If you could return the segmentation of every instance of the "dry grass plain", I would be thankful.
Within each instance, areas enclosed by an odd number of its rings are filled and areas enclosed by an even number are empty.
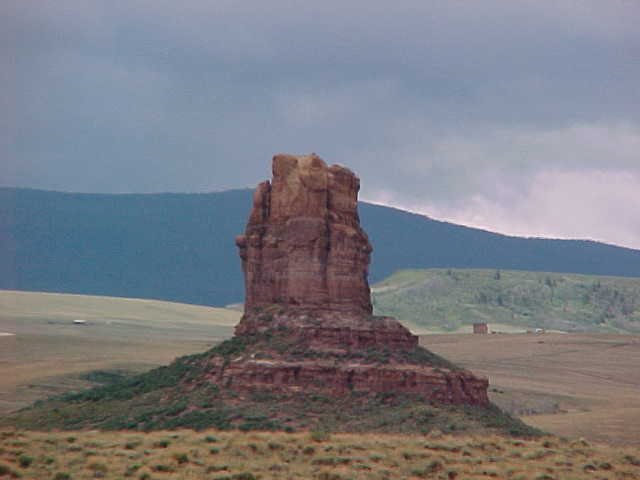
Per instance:
[[[203,351],[230,335],[241,314],[235,311],[158,301],[75,295],[6,291],[0,291],[0,332],[15,334],[8,336],[0,336],[0,414],[26,406],[36,400],[91,385],[79,376],[95,369],[113,369],[134,372],[169,363],[177,356]],[[87,325],[74,325],[73,320],[85,320]]]
[[[516,413],[527,423],[552,433],[576,438],[581,437],[614,444],[640,446],[640,335],[564,334],[549,333],[540,335],[524,334],[496,335],[431,335],[420,337],[422,345],[451,360],[489,378],[491,399],[506,410]]]
[[[241,313],[236,311],[152,301],[101,297],[0,291],[0,332],[16,334],[0,337],[0,414],[18,409],[36,400],[90,385],[81,375],[100,368],[139,371],[170,362],[176,356],[203,351],[230,334]],[[421,338],[422,344],[437,353],[490,379],[492,400],[504,408],[521,416],[527,423],[559,435],[640,447],[640,336],[599,334],[549,334],[539,335],[516,334],[502,335],[426,335]],[[74,319],[85,319],[89,323],[84,326],[73,325]]]
[[[524,440],[494,436],[444,436],[434,433],[427,436],[412,435],[292,433],[250,433],[207,431],[203,432],[183,431],[140,433],[88,431],[57,433],[0,431],[0,476],[30,479],[74,480],[99,478],[110,479],[132,478],[141,480],[164,479],[180,480],[201,479],[224,480],[313,479],[326,480],[367,479],[492,479],[536,480],[573,479],[640,479],[640,457],[637,450],[590,444],[583,440],[564,440],[553,437]]]

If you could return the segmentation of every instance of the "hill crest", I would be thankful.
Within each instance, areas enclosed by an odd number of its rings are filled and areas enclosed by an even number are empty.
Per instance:
[[[251,190],[245,189],[211,193],[109,194],[67,193],[16,188],[0,188],[0,288],[7,289],[147,298],[217,306],[243,301],[241,270],[236,261],[233,238],[244,230],[246,217],[251,205]],[[512,237],[457,225],[389,207],[359,202],[359,215],[374,247],[370,274],[371,282],[379,281],[402,268],[481,268],[561,272],[640,277],[640,251],[586,240],[560,240]]]

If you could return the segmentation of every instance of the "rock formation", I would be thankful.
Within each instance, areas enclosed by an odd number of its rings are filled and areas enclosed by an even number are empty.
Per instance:
[[[217,357],[211,359],[208,367],[210,381],[242,391],[259,389],[284,392],[317,391],[339,396],[354,391],[366,393],[392,393],[416,395],[427,401],[486,405],[488,381],[453,366],[418,346],[418,338],[393,318],[373,316],[367,274],[372,247],[360,225],[357,211],[358,177],[346,168],[338,165],[328,166],[317,155],[299,156],[280,154],[273,157],[273,179],[260,184],[256,190],[245,234],[236,238],[244,271],[246,291],[245,314],[236,328],[236,337],[250,345],[249,351],[230,361]]]
[[[332,312],[357,316],[370,315],[372,311],[367,275],[371,248],[367,236],[360,226],[357,211],[357,196],[359,189],[359,180],[350,170],[336,165],[329,167],[315,154],[299,157],[281,154],[273,157],[273,182],[265,181],[258,186],[245,235],[237,237],[236,242],[240,249],[246,285],[245,311],[249,313],[275,304],[283,306],[291,311]]]

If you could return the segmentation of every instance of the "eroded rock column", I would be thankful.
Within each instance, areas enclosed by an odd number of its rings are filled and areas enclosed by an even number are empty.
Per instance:
[[[246,295],[245,310],[247,314],[271,305],[280,305],[291,311],[305,311],[322,313],[333,312],[354,315],[370,315],[372,311],[367,275],[371,249],[367,236],[360,226],[357,210],[359,178],[347,168],[336,165],[329,167],[317,155],[297,156],[280,154],[273,157],[273,179],[260,184],[255,192],[253,206],[245,233],[235,239],[240,251],[245,278]]]

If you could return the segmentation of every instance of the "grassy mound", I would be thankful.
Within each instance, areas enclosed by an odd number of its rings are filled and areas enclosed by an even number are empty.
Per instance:
[[[206,380],[208,360],[213,356],[221,356],[226,362],[249,351],[255,356],[264,351],[282,351],[288,359],[305,358],[320,354],[290,345],[287,335],[266,336],[234,337],[203,353],[179,358],[169,365],[132,377],[99,373],[95,375],[107,383],[99,387],[42,401],[0,421],[0,426],[14,426],[21,429],[69,429],[98,428],[108,430],[139,430],[144,431],[181,428],[204,429],[276,430],[291,431],[306,429],[329,431],[427,432],[437,428],[444,432],[474,432],[490,430],[525,436],[535,435],[540,433],[494,407],[479,407],[430,404],[419,398],[391,393],[374,395],[356,392],[336,398],[310,393],[278,394],[262,390],[239,393],[231,387],[222,389]],[[449,362],[418,346],[411,352],[369,351],[357,354],[372,362],[382,364],[402,355],[414,362],[442,368],[456,368]]]

